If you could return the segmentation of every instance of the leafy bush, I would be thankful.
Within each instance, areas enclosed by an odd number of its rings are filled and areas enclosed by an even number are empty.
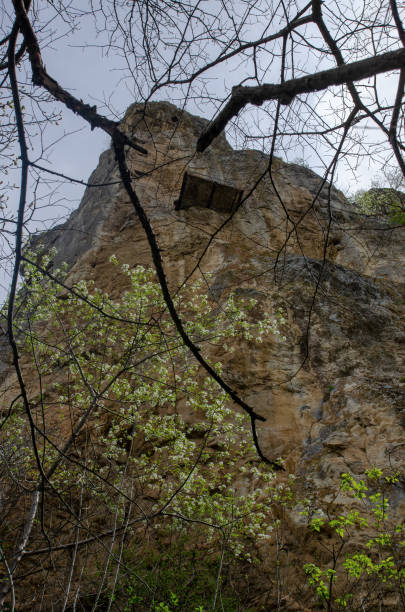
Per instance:
[[[385,475],[381,469],[373,468],[366,472],[367,480],[357,480],[349,473],[342,474],[340,493],[351,496],[352,502],[348,511],[333,515],[331,507],[327,513],[319,510],[310,512],[305,511],[309,517],[309,527],[314,534],[324,535],[329,532],[329,541],[323,543],[323,548],[329,555],[329,567],[314,562],[303,565],[308,582],[325,610],[349,609],[354,610],[374,610],[378,604],[382,609],[405,610],[405,567],[403,561],[403,556],[405,549],[404,526],[392,520],[389,515],[389,501],[390,491],[399,481],[398,474]]]
[[[354,198],[354,202],[359,211],[363,214],[370,216],[376,216],[385,218],[394,225],[405,225],[405,194],[393,188],[379,188],[375,187],[367,191],[358,191]]]

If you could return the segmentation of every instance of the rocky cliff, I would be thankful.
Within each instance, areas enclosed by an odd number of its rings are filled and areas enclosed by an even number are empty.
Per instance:
[[[366,222],[357,215],[341,193],[325,184],[309,169],[275,159],[269,173],[268,158],[257,150],[234,151],[221,136],[205,154],[195,154],[195,142],[206,122],[167,103],[153,103],[146,108],[134,105],[128,109],[123,123],[127,132],[144,140],[150,155],[128,153],[135,176],[135,189],[150,218],[160,246],[169,283],[173,290],[193,275],[210,273],[209,292],[214,300],[230,289],[250,293],[269,310],[281,309],[287,321],[284,331],[286,340],[231,360],[226,375],[229,382],[236,385],[247,400],[268,420],[260,427],[260,440],[267,453],[285,458],[289,470],[309,473],[325,491],[337,474],[347,470],[359,475],[372,465],[385,465],[389,459],[398,468],[403,467],[404,449],[403,413],[405,407],[404,318],[404,230]],[[39,237],[44,248],[56,248],[55,266],[65,260],[70,266],[69,283],[86,278],[117,296],[122,289],[109,263],[110,254],[131,265],[152,263],[146,237],[120,185],[112,150],[101,154],[99,165],[92,175],[87,189],[80,206],[65,224]],[[217,183],[229,185],[243,192],[242,204],[233,216],[197,201],[190,208],[175,210],[185,172]],[[398,504],[405,504],[404,492],[398,487]]]
[[[265,455],[283,458],[288,472],[305,477],[305,487],[327,501],[335,490],[341,473],[346,472],[362,477],[369,468],[390,466],[402,474],[404,466],[405,362],[404,302],[405,292],[405,230],[360,218],[342,195],[309,169],[274,158],[270,169],[267,156],[256,150],[234,151],[222,136],[204,154],[195,154],[195,143],[206,122],[167,103],[152,103],[146,108],[137,104],[129,108],[123,121],[126,132],[140,138],[149,152],[146,157],[132,151],[128,153],[136,192],[149,217],[158,240],[170,289],[174,291],[183,283],[202,276],[206,280],[209,297],[214,303],[231,290],[256,298],[262,311],[284,313],[283,335],[225,359],[224,378],[267,420],[258,426],[258,436]],[[69,266],[67,285],[87,278],[117,298],[126,288],[124,277],[117,276],[108,258],[114,254],[121,263],[152,265],[151,253],[142,228],[121,185],[112,149],[102,154],[79,207],[65,224],[34,239],[34,246],[45,251],[55,248],[54,269],[64,260]],[[392,502],[397,516],[405,515],[405,493],[401,482],[395,488]],[[188,191],[188,207],[182,206],[182,187]],[[185,172],[192,182],[184,187]],[[299,527],[301,519],[297,513],[294,520]],[[223,184],[233,189],[221,191]]]

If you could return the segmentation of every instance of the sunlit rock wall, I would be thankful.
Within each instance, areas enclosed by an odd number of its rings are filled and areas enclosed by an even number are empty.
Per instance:
[[[130,106],[122,125],[126,131],[142,139],[150,154],[146,158],[132,151],[128,153],[137,193],[149,216],[160,245],[169,284],[175,290],[188,276],[205,274],[213,302],[232,289],[256,298],[260,309],[275,313],[279,308],[285,317],[284,340],[276,337],[231,357],[219,355],[226,362],[225,377],[253,407],[267,419],[258,430],[261,444],[268,457],[283,457],[288,470],[307,477],[309,485],[326,498],[344,470],[359,475],[372,466],[390,465],[403,471],[404,455],[405,364],[404,297],[405,256],[404,229],[393,229],[360,219],[339,191],[331,188],[309,169],[275,159],[270,169],[267,156],[256,150],[234,151],[222,135],[205,154],[195,154],[195,143],[206,122],[167,103],[152,103],[148,107]],[[64,225],[38,237],[43,249],[56,248],[55,266],[66,260],[70,266],[69,283],[83,278],[95,280],[97,285],[117,296],[126,286],[108,261],[114,253],[122,263],[150,265],[152,261],[147,239],[120,183],[112,149],[104,152],[89,182],[103,186],[87,188],[80,207]],[[232,216],[202,207],[198,201],[188,210],[174,210],[185,171],[243,190],[243,206]],[[397,512],[405,512],[405,496],[400,485],[396,488]]]

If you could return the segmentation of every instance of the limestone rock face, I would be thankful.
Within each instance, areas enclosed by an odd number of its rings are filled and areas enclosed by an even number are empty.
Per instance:
[[[340,192],[326,184],[311,170],[275,159],[270,169],[267,156],[256,150],[234,151],[221,135],[204,154],[195,154],[195,143],[206,122],[167,103],[152,103],[146,108],[137,104],[129,108],[122,124],[125,130],[143,140],[149,156],[128,152],[134,187],[150,219],[158,239],[170,287],[174,290],[186,279],[209,273],[210,298],[218,300],[231,289],[256,298],[262,311],[283,311],[285,340],[272,337],[258,347],[226,359],[225,379],[237,388],[242,397],[268,420],[258,428],[261,445],[268,456],[284,458],[289,471],[307,475],[325,497],[344,470],[361,475],[369,467],[391,465],[404,472],[405,361],[404,303],[405,293],[405,252],[404,229],[392,229],[361,221]],[[114,253],[121,263],[152,265],[150,249],[140,223],[121,185],[112,150],[102,155],[89,183],[107,186],[87,188],[81,205],[64,225],[38,237],[43,249],[56,248],[55,266],[66,260],[70,267],[68,282],[93,278],[97,284],[117,297],[126,287],[113,271],[108,258]],[[185,210],[175,208],[185,172],[243,191],[242,204],[233,215],[200,206],[199,202]],[[405,494],[397,487],[398,512],[405,512]]]
[[[339,491],[340,474],[348,472],[360,479],[370,467],[391,468],[404,475],[405,459],[405,330],[405,228],[396,228],[359,216],[341,193],[327,184],[311,170],[275,158],[270,168],[267,155],[255,150],[234,151],[222,135],[202,155],[195,152],[196,141],[207,123],[166,103],[130,106],[122,123],[122,129],[141,140],[149,155],[127,152],[135,190],[156,234],[169,287],[173,293],[184,283],[203,277],[214,310],[230,291],[257,301],[252,316],[283,314],[281,335],[269,334],[261,344],[241,342],[232,353],[223,348],[209,349],[208,359],[221,359],[224,379],[266,421],[256,426],[262,452],[271,459],[283,458],[287,472],[296,475],[297,499],[312,499],[320,510],[353,505],[353,497]],[[56,250],[50,265],[55,269],[64,261],[68,266],[67,286],[88,279],[116,299],[128,288],[128,278],[109,262],[114,254],[121,264],[153,266],[147,237],[122,185],[112,148],[102,154],[79,207],[64,224],[36,237],[30,245],[40,253]],[[287,552],[284,571],[287,596],[276,609],[309,611],[302,593],[304,563],[319,560],[330,533],[326,525],[319,547],[308,527],[301,502],[286,514],[282,554]],[[266,581],[253,566],[249,610],[271,610],[266,593],[274,582],[275,544],[265,539],[253,543],[260,553]],[[4,336],[0,336],[0,378],[7,376],[3,384],[3,405],[8,408],[17,392]],[[405,517],[405,484],[400,480],[393,488],[391,510],[397,523]],[[71,419],[55,416],[51,408],[49,418],[62,441],[70,436]],[[38,378],[28,355],[25,364],[27,389],[33,398],[38,397]],[[197,416],[180,404],[177,408],[191,429]],[[397,610],[397,599],[391,604],[384,600],[382,609]],[[260,487],[240,480],[234,487]],[[125,462],[125,451],[114,461]],[[150,494],[158,500],[158,489]]]

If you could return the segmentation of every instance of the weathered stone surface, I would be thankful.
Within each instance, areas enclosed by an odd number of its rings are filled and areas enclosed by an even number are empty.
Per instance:
[[[174,289],[192,273],[211,273],[210,292],[214,301],[230,289],[248,292],[259,300],[260,307],[274,312],[280,307],[286,317],[285,342],[273,338],[249,353],[233,357],[227,364],[226,377],[267,420],[260,428],[260,440],[269,456],[284,456],[289,469],[314,475],[326,490],[343,469],[360,473],[372,465],[387,463],[387,451],[404,441],[401,421],[405,407],[405,385],[400,381],[404,374],[405,337],[403,329],[405,281],[403,232],[361,223],[341,193],[332,187],[330,203],[327,184],[316,197],[323,182],[309,169],[275,159],[269,174],[267,157],[257,150],[233,151],[223,136],[204,154],[195,154],[195,141],[206,122],[165,103],[153,103],[147,107],[133,105],[128,111],[122,125],[145,141],[150,155],[129,153],[136,191],[151,220],[160,245],[169,283]],[[108,259],[113,252],[121,262],[151,264],[150,250],[139,222],[120,185],[111,149],[102,155],[89,183],[109,185],[87,189],[80,207],[64,225],[37,238],[47,248],[56,247],[55,265],[67,260],[71,268],[69,280],[90,279],[117,296],[123,289],[122,280],[112,273]],[[242,205],[227,223],[227,214],[197,206],[175,211],[174,202],[179,194],[185,171],[243,190]],[[325,240],[329,218],[333,219],[326,251]],[[393,460],[402,467],[400,451]]]
[[[100,155],[99,163],[89,179],[89,183],[94,186],[86,190],[78,209],[73,212],[67,222],[54,228],[47,232],[36,236],[31,240],[30,244],[33,249],[56,250],[56,254],[53,267],[58,267],[62,262],[66,262],[71,267],[90,248],[98,244],[102,238],[103,224],[112,211],[113,202],[118,192],[119,184],[119,177],[114,158],[114,154],[110,149]]]
[[[129,151],[135,188],[157,235],[170,287],[175,290],[187,278],[209,273],[209,291],[213,302],[232,289],[256,298],[259,311],[282,311],[286,320],[283,332],[286,340],[271,336],[261,346],[229,356],[224,353],[219,355],[225,361],[225,377],[266,420],[259,428],[260,443],[268,457],[284,457],[288,470],[305,477],[326,501],[344,471],[360,474],[372,466],[385,467],[389,460],[400,472],[404,472],[405,358],[405,265],[404,231],[366,223],[357,216],[340,192],[332,188],[329,202],[327,185],[322,186],[321,178],[308,169],[276,159],[269,173],[267,157],[257,150],[233,151],[223,136],[218,138],[205,154],[195,154],[195,143],[206,121],[183,112],[168,103],[153,103],[147,107],[133,105],[128,111],[122,125],[145,141],[150,154],[146,157]],[[118,180],[112,150],[103,154],[90,182],[109,186],[88,188],[79,208],[64,225],[38,237],[43,249],[57,248],[54,266],[66,260],[70,267],[68,283],[88,278],[117,297],[125,288],[125,281],[114,272],[108,258],[114,253],[123,264],[152,264],[151,255],[144,232]],[[174,202],[178,197],[185,171],[243,190],[242,205],[230,219],[228,214],[197,206],[175,211]],[[405,495],[399,486],[395,511],[405,514]]]

